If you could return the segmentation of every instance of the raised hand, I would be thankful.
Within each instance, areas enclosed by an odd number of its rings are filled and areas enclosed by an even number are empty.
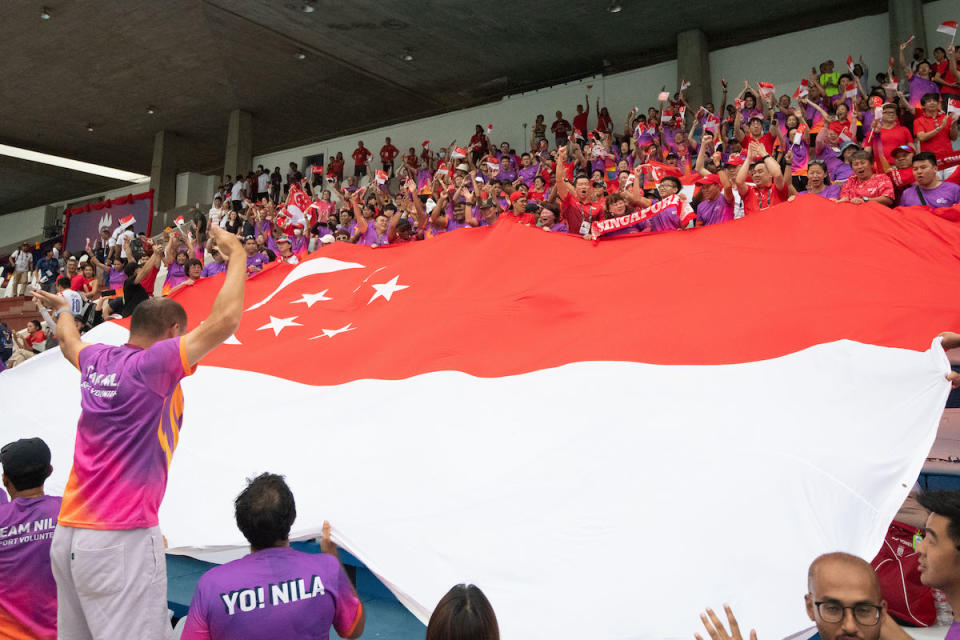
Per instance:
[[[712,609],[707,608],[705,613],[700,614],[701,621],[705,628],[711,640],[743,640],[738,623],[729,605],[724,604],[724,608],[730,629],[729,634],[722,622]],[[757,640],[757,635],[755,630],[750,630],[750,640]],[[704,640],[700,634],[693,634],[697,640]]]

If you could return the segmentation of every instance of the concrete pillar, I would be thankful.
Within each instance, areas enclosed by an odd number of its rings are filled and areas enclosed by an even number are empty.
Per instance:
[[[688,104],[695,110],[701,105],[712,101],[711,78],[709,60],[709,48],[705,34],[699,28],[678,33],[677,38],[677,88],[684,79],[691,84],[686,92]]]
[[[180,138],[169,131],[161,130],[155,134],[150,186],[154,191],[154,215],[176,207],[176,178],[178,170]]]
[[[927,59],[933,59],[932,52],[927,49],[922,4],[921,0],[888,0],[888,11],[890,42],[890,55],[898,60],[900,44],[904,42],[913,34],[914,39],[910,46],[904,51],[905,59],[908,64],[911,62],[913,49],[919,47],[925,49]],[[897,67],[896,75],[900,75],[898,63]]]
[[[235,177],[239,174],[244,176],[252,170],[252,154],[253,142],[252,117],[250,113],[242,110],[233,110],[229,117],[228,131],[223,173]]]

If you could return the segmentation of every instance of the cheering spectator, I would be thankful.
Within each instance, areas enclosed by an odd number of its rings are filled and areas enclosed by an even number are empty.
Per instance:
[[[450,589],[437,604],[429,620],[426,632],[426,640],[499,640],[499,629],[495,613],[489,601],[480,589],[476,585],[459,584]]]
[[[807,169],[807,180],[806,189],[800,192],[799,195],[806,194],[813,194],[831,200],[839,200],[841,191],[841,185],[829,183],[826,166],[824,162],[818,160],[816,161],[809,161]]]
[[[700,185],[702,198],[696,208],[697,218],[696,222],[697,226],[714,224],[734,220],[734,198],[730,183],[725,184],[718,174],[710,174],[697,180],[696,184]]]
[[[873,169],[873,160],[869,151],[861,150],[854,153],[851,158],[851,164],[854,175],[846,181],[841,189],[841,196],[838,202],[850,202],[854,204],[860,204],[868,202],[875,202],[888,207],[893,206],[895,195],[893,184],[889,176],[881,173],[875,173]]]
[[[766,151],[765,147],[760,142],[754,142],[748,147],[746,160],[737,172],[735,182],[739,193],[744,203],[745,214],[749,215],[769,208],[774,205],[787,200],[789,193],[789,178],[783,174],[779,165]],[[747,181],[748,174],[752,177],[754,184],[748,186]],[[791,168],[787,165],[787,174]]]
[[[358,147],[352,152],[352,157],[354,161],[354,176],[358,178],[367,175],[367,163],[372,154],[369,150],[364,147],[363,141],[358,141]]]
[[[13,296],[23,295],[25,289],[29,282],[30,276],[33,269],[33,257],[29,243],[23,242],[19,248],[10,255],[9,260],[10,265],[13,269],[13,275],[11,279],[10,285]]]
[[[394,169],[394,161],[399,154],[399,150],[391,143],[391,137],[385,137],[385,143],[381,148],[379,153],[383,170],[392,176]]]
[[[7,444],[0,451],[3,485],[10,496],[11,502],[0,504],[0,530],[14,532],[27,530],[31,535],[9,535],[0,546],[0,612],[0,631],[5,638],[57,639],[57,591],[50,564],[50,550],[54,526],[61,508],[61,497],[45,495],[43,484],[52,472],[50,449],[41,438],[28,438]]]
[[[7,366],[11,368],[20,364],[38,353],[46,343],[47,336],[41,328],[41,323],[37,320],[30,320],[24,330],[25,336],[18,332],[13,333],[13,338],[15,346],[12,356],[7,361]]]
[[[950,115],[943,113],[940,109],[940,99],[937,93],[929,93],[924,95],[921,101],[922,110],[914,117],[913,130],[919,142],[920,150],[933,153],[939,162],[953,153],[952,142],[956,140],[958,136],[957,122],[952,119]]]
[[[307,640],[327,637],[331,625],[342,638],[359,638],[364,629],[365,613],[352,585],[337,557],[338,549],[331,539],[329,522],[324,523],[320,554],[304,553],[290,548],[289,533],[296,516],[295,499],[282,476],[264,473],[251,481],[235,500],[236,524],[250,544],[251,553],[243,558],[215,567],[201,577],[191,602],[182,640],[225,640],[236,638],[251,640]],[[248,606],[249,597],[253,603],[262,602],[262,606]]]
[[[52,292],[56,286],[58,276],[60,272],[60,261],[55,258],[53,254],[53,246],[44,252],[43,257],[37,260],[37,280],[40,284],[40,288],[45,291]]]
[[[72,314],[81,314],[86,303],[82,296],[77,292],[70,288],[70,279],[66,276],[62,276],[56,279],[56,293],[67,301]]]
[[[555,115],[556,119],[551,125],[550,130],[555,136],[555,143],[558,148],[566,144],[568,140],[568,135],[571,130],[571,126],[569,122],[562,117],[562,112],[558,110]]]
[[[577,115],[573,119],[573,126],[575,130],[579,130],[583,135],[588,129],[588,118],[590,110],[589,107],[589,97],[585,95],[585,100],[584,104],[577,104],[576,111]]]
[[[208,250],[213,260],[209,261],[203,265],[200,278],[215,276],[216,274],[226,272],[227,266],[225,261],[225,257],[214,244],[212,238],[208,243]]]
[[[928,151],[913,155],[912,172],[917,185],[905,189],[899,203],[904,206],[928,206],[936,208],[952,206],[960,202],[960,185],[940,180],[937,173],[937,157]]]
[[[65,299],[43,292],[33,292],[36,300],[55,311],[61,354],[82,372],[81,411],[77,426],[76,449],[50,553],[57,586],[59,634],[63,637],[124,638],[136,629],[136,637],[145,640],[169,637],[165,572],[157,572],[157,558],[163,558],[163,540],[158,525],[158,512],[166,484],[167,473],[178,439],[183,409],[180,380],[193,372],[199,360],[235,332],[243,312],[244,274],[243,249],[235,238],[214,227],[211,232],[221,250],[230,252],[231,265],[207,319],[187,334],[187,314],[176,301],[157,297],[138,305],[131,320],[128,343],[121,346],[82,343]],[[96,571],[77,571],[75,567],[96,565]]]
[[[261,271],[265,265],[270,262],[269,257],[260,248],[255,237],[251,235],[247,235],[244,239],[243,247],[245,251],[245,264],[248,275],[252,275]]]

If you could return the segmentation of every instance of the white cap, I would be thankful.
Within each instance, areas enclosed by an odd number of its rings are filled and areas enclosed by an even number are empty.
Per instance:
[[[465,163],[459,163],[455,168],[455,170],[460,171],[468,172],[469,170],[469,166]]]
[[[320,242],[323,244],[329,244],[334,242],[335,240],[334,236],[331,234],[326,234],[320,238]]]
[[[428,198],[425,204],[425,210],[427,214],[430,214],[437,204],[432,198]]]

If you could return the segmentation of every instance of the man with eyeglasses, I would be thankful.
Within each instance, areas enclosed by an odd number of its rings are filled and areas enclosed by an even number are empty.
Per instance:
[[[787,640],[879,640],[882,628],[886,633],[889,618],[886,614],[886,602],[882,599],[880,585],[872,566],[865,560],[847,553],[836,552],[819,556],[811,564],[808,573],[808,593],[804,596],[807,614],[816,624],[816,632],[811,635],[812,629],[792,636]],[[730,629],[729,633],[716,614],[709,608],[701,616],[701,621],[712,640],[743,640],[738,625],[730,606],[724,606]],[[750,640],[757,640],[756,631],[750,630]],[[704,640],[698,633],[694,635],[699,640]]]

